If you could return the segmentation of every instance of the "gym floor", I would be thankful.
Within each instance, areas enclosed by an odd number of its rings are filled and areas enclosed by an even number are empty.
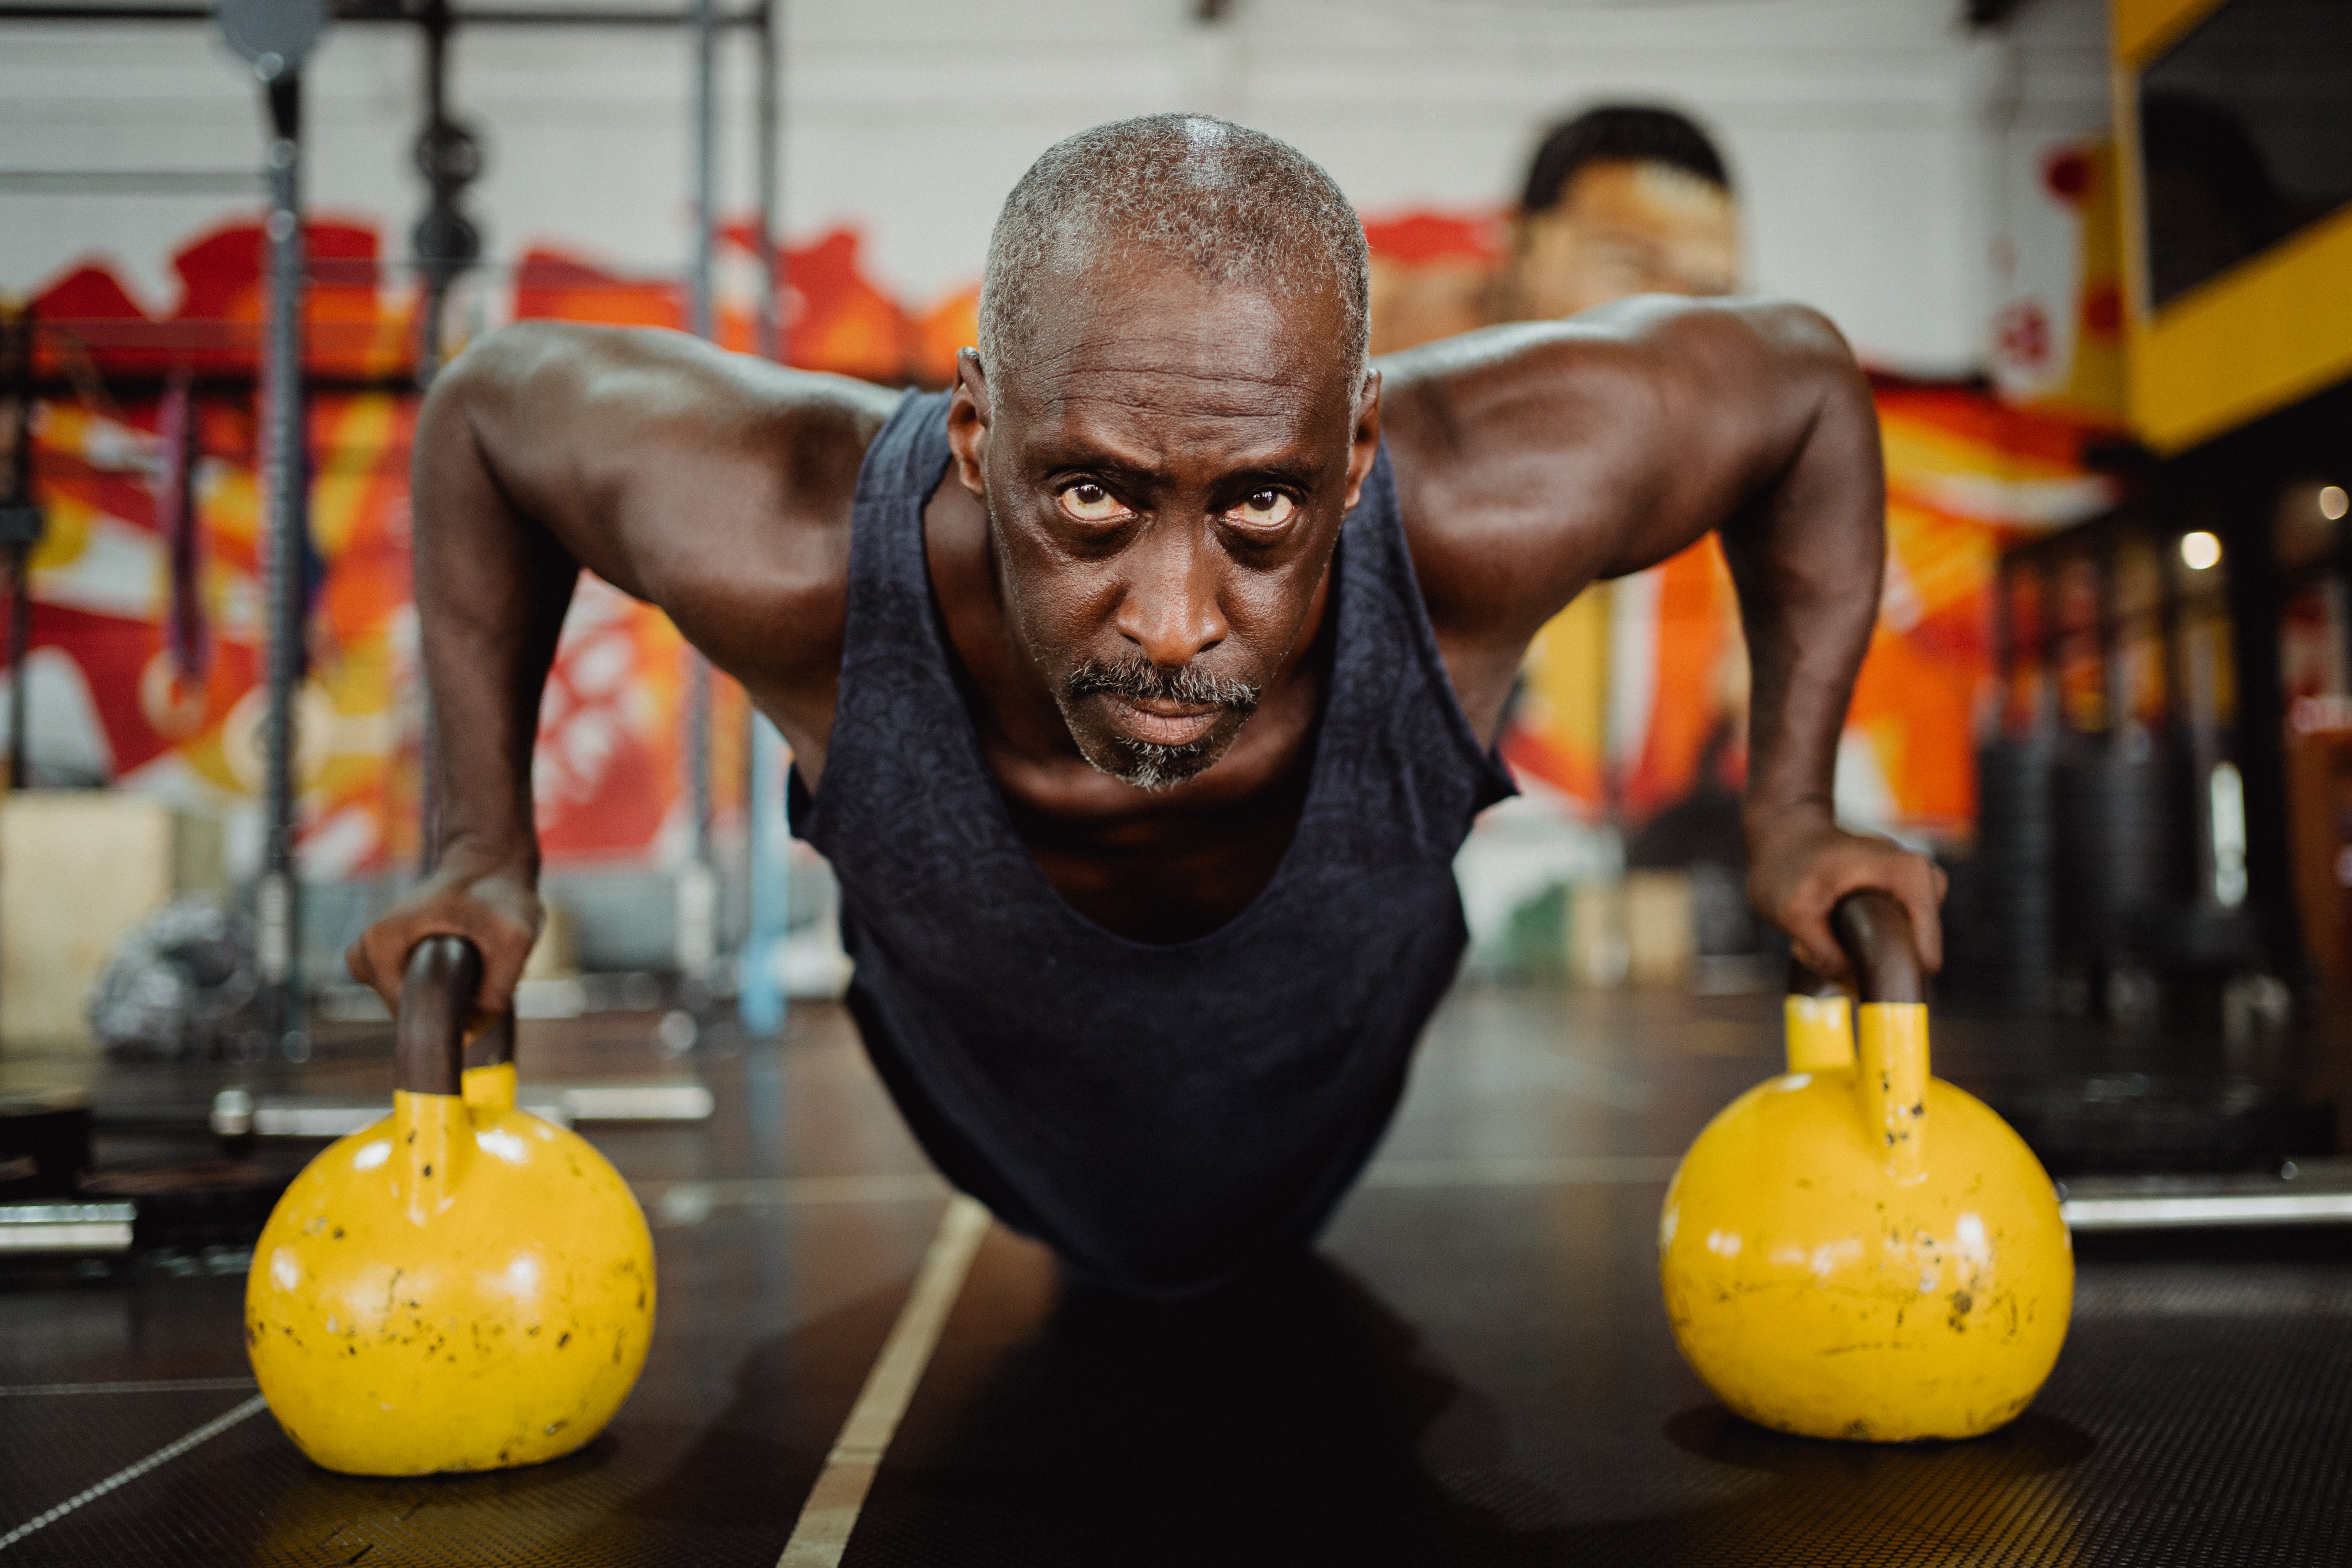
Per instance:
[[[1782,1438],[1727,1417],[1678,1361],[1658,1301],[1654,1231],[1664,1184],[1683,1145],[1733,1094],[1775,1069],[1778,1000],[1463,987],[1434,1022],[1397,1128],[1311,1260],[1192,1307],[1147,1309],[1066,1289],[1041,1248],[992,1227],[961,1282],[841,1560],[847,1564],[1734,1564],[2347,1563],[2352,1543],[2352,1238],[2333,1228],[2203,1239],[2084,1240],[2071,1340],[2038,1404],[2005,1432],[1969,1443],[1879,1448]],[[574,1456],[534,1469],[425,1480],[355,1481],[310,1468],[257,1405],[239,1336],[243,1255],[226,1247],[0,1275],[0,1564],[775,1564],[940,1231],[950,1198],[898,1123],[839,1007],[798,1005],[782,1046],[749,1047],[718,1030],[683,1066],[654,1049],[650,1014],[523,1026],[525,1081],[698,1074],[718,1098],[703,1124],[585,1129],[635,1185],[656,1230],[661,1284],[657,1335],[640,1385],[608,1433]],[[1981,1090],[2043,1071],[2050,1034],[1959,1018],[1938,1025],[1938,1070]],[[365,1053],[311,1063],[302,1087],[382,1093],[386,1063]],[[2132,1047],[2097,1040],[2086,1066],[2133,1068]]]

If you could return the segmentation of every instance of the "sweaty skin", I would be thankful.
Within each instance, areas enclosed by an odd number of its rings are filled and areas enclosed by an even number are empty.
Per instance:
[[[1528,639],[1590,581],[1641,570],[1718,529],[1736,578],[1754,668],[1747,827],[1752,898],[1819,970],[1845,971],[1826,917],[1856,887],[1885,888],[1907,905],[1930,968],[1939,963],[1939,872],[1890,843],[1839,831],[1830,809],[1834,747],[1877,605],[1884,544],[1877,425],[1865,384],[1837,332],[1818,314],[1788,304],[1635,299],[1563,322],[1494,327],[1376,361],[1368,374],[1349,354],[1337,302],[1213,286],[1180,268],[1141,259],[1082,279],[1006,367],[962,356],[949,421],[953,462],[926,510],[927,559],[987,763],[1021,835],[1054,888],[1081,913],[1137,941],[1182,941],[1232,919],[1270,879],[1298,820],[1328,658],[1328,571],[1342,522],[1386,433],[1415,570],[1453,685],[1475,732],[1491,742]],[[540,922],[529,767],[541,689],[580,568],[656,605],[780,727],[809,786],[821,786],[843,646],[852,504],[860,458],[897,400],[888,390],[728,354],[676,333],[531,322],[488,336],[436,381],[414,447],[416,588],[442,789],[440,864],[351,948],[352,973],[394,1001],[409,949],[436,931],[467,935],[483,952],[482,1011],[505,1008]],[[1142,661],[1255,688],[1255,710],[1072,690],[1076,671]],[[1196,775],[1148,791],[1103,772],[1142,743],[1195,747]]]

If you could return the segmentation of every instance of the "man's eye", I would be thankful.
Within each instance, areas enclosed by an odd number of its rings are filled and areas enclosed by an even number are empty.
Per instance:
[[[1102,522],[1115,521],[1125,514],[1127,509],[1102,486],[1091,481],[1078,481],[1058,491],[1057,499],[1063,510],[1074,520],[1086,522]]]
[[[1230,510],[1225,516],[1252,528],[1278,528],[1291,520],[1297,507],[1291,497],[1278,490],[1268,489],[1249,494],[1241,504]]]

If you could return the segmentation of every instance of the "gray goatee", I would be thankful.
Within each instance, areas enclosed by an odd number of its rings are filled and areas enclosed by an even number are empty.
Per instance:
[[[1061,695],[1066,720],[1078,702],[1093,695],[1108,695],[1139,701],[1156,700],[1228,709],[1244,721],[1255,710],[1261,693],[1256,686],[1189,665],[1168,668],[1138,658],[1115,662],[1088,661],[1079,666],[1064,683]],[[1142,790],[1158,791],[1173,787],[1202,773],[1221,756],[1239,729],[1180,746],[1114,736],[1108,739],[1108,757],[1082,745],[1081,752],[1096,769]]]

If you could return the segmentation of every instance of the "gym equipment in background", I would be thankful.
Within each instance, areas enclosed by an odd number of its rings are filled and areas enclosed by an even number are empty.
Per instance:
[[[1661,1274],[1667,1312],[1682,1354],[1726,1406],[1756,1424],[1803,1436],[1884,1442],[1974,1436],[2002,1426],[2026,1408],[2053,1367],[2071,1317],[2074,1268],[2069,1237],[2051,1180],[2021,1138],[1978,1100],[1929,1076],[1927,1012],[1909,917],[1890,895],[1866,890],[1840,902],[1832,924],[1860,978],[1859,1058],[1844,1055],[1810,986],[1791,986],[1790,1071],[1750,1089],[1717,1116],[1690,1148],[1667,1191],[1660,1224]]]
[[[317,1464],[345,1473],[390,1476],[509,1468],[556,1458],[592,1440],[614,1416],[635,1384],[649,1345],[656,1300],[651,1234],[637,1203],[615,1170],[584,1140],[515,1107],[510,1026],[492,1026],[467,1047],[464,1035],[480,975],[480,956],[463,938],[436,937],[420,944],[409,961],[396,1026],[397,1086],[392,1116],[329,1147],[286,1190],[254,1250],[245,1311],[249,1354],[261,1391],[287,1435]]]
[[[268,125],[268,308],[265,319],[266,458],[268,515],[265,575],[267,688],[264,864],[255,889],[256,952],[262,984],[263,1027],[270,1047],[295,1061],[308,1058],[310,1043],[303,996],[297,865],[296,694],[305,659],[310,489],[303,315],[307,267],[301,183],[301,68],[330,20],[325,0],[222,0],[215,17],[225,42],[249,65],[260,88]]]
[[[31,610],[30,560],[46,533],[46,516],[36,497],[33,477],[35,349],[35,326],[29,307],[0,312],[0,379],[6,386],[7,442],[0,467],[0,549],[7,559],[10,600],[7,633],[7,666],[10,675],[6,719],[7,756],[6,783],[11,791],[27,786],[28,682],[23,679],[30,641]]]

